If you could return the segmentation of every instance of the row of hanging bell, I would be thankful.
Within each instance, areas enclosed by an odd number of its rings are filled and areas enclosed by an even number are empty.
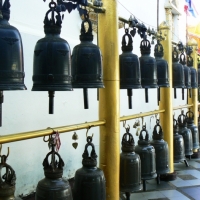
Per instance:
[[[68,42],[60,37],[61,27],[63,16],[57,11],[56,2],[50,2],[49,6],[50,8],[47,12],[44,21],[44,27],[45,37],[38,41],[35,47],[34,53],[33,76],[33,86],[32,91],[49,91],[49,114],[53,114],[54,101],[54,97],[55,91],[70,91],[74,88],[84,88],[84,108],[87,109],[88,107],[88,99],[87,88],[100,88],[104,87],[102,80],[102,57],[101,52],[97,45],[93,44],[92,25],[88,14],[85,15],[85,18],[82,22],[81,27],[80,44],[74,47],[72,55],[72,59],[70,48]]]
[[[26,86],[24,84],[24,79],[25,75],[24,70],[23,49],[21,36],[19,32],[15,27],[10,25],[9,23],[10,15],[10,4],[9,0],[5,0],[3,4],[3,1],[0,2],[0,36],[1,40],[0,41],[0,76],[0,126],[2,126],[2,111],[3,95],[3,91],[12,90],[26,90]]]
[[[87,142],[83,155],[82,154],[83,159],[82,161],[83,167],[77,170],[75,174],[73,187],[72,190],[67,178],[62,178],[63,172],[64,162],[59,154],[55,150],[56,143],[53,137],[50,137],[49,142],[50,148],[51,146],[51,151],[47,154],[43,162],[45,178],[38,182],[36,190],[36,197],[35,195],[36,200],[42,200],[46,199],[51,200],[95,200],[93,199],[102,200],[106,200],[106,192],[105,179],[103,171],[97,167],[97,156],[95,150],[94,144],[92,142],[92,137],[88,135]],[[88,148],[92,148],[90,155],[88,149]]]
[[[168,66],[167,62],[163,58],[163,48],[159,40],[155,46],[154,58],[150,56],[151,50],[151,45],[145,34],[143,41],[141,41],[140,48],[142,56],[139,59],[137,55],[132,53],[133,47],[132,42],[133,44],[132,37],[126,28],[125,33],[122,39],[122,53],[119,57],[120,63],[120,89],[127,89],[129,108],[130,110],[132,107],[132,89],[145,88],[145,98],[148,103],[148,88],[169,87]],[[126,42],[126,37],[128,37],[128,42]]]
[[[191,56],[192,51],[191,47],[187,53],[187,67],[186,64],[186,58],[185,54],[183,50],[183,46],[181,45],[179,45],[179,49],[181,52],[180,57],[179,56],[178,51],[175,46],[174,49],[172,53],[173,65],[172,64],[173,70],[173,81],[174,95],[175,99],[177,97],[176,92],[176,88],[182,88],[182,98],[184,101],[184,88],[190,89],[189,90],[189,95],[191,98],[191,88],[194,89],[198,87],[197,78],[197,72],[195,68],[193,66],[193,59]],[[180,58],[180,62],[179,63],[179,58]]]

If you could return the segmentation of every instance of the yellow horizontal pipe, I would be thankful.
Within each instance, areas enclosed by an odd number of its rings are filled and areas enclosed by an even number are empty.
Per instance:
[[[184,108],[188,108],[193,107],[193,104],[189,104],[191,105],[185,105],[174,107],[173,110],[176,110]]]
[[[135,114],[133,115],[120,117],[120,121],[124,121],[133,119],[142,117],[149,116],[160,113],[164,113],[166,111],[164,110],[154,110],[156,111],[152,111],[143,113]]]
[[[6,135],[4,136],[0,136],[0,144],[8,143],[13,142],[29,139],[40,137],[41,137],[52,134],[54,129],[56,131],[57,131],[60,133],[68,132],[76,130],[85,129],[91,128],[92,127],[105,125],[107,123],[103,120],[99,121],[87,122],[85,123],[72,125],[60,127],[53,127],[41,130],[32,131],[28,132],[24,132],[20,133]]]

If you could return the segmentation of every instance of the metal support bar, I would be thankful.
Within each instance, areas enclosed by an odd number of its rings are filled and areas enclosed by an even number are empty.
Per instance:
[[[124,121],[133,119],[142,117],[149,116],[156,114],[163,113],[165,112],[164,108],[163,110],[157,110],[143,113],[135,114],[133,115],[120,117],[120,121]]]
[[[185,108],[189,108],[193,107],[193,104],[189,104],[191,105],[185,105],[174,107],[173,110],[176,110]]]
[[[103,7],[98,7],[93,5],[93,3],[88,1],[87,4],[87,6],[93,9],[97,12],[104,13],[106,12],[106,9]]]
[[[51,129],[36,130],[36,131],[25,132],[0,136],[0,144],[2,144],[6,143],[19,141],[29,139],[38,138],[36,137],[41,137],[52,134],[54,129],[55,130],[59,132],[59,133],[63,133],[72,131],[77,130],[90,128],[91,127],[102,126],[106,124],[106,121],[102,120],[98,121],[96,121],[85,123],[72,125],[60,127],[51,127]]]

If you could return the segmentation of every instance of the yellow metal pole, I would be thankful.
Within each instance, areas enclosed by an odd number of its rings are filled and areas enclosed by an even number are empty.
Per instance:
[[[165,23],[165,22],[160,25],[159,30],[160,30],[166,35],[166,39],[162,42],[164,49],[164,58],[167,60],[169,68],[169,79],[170,87],[168,88],[162,88],[160,89],[161,99],[159,105],[160,110],[164,109],[165,111],[164,113],[160,115],[161,124],[163,128],[164,136],[164,138],[168,144],[169,148],[169,161],[170,173],[174,173],[173,153],[173,116],[172,97],[173,99],[172,92],[172,45],[171,41],[172,39],[170,27],[167,23]],[[170,11],[171,10],[167,11],[170,12]]]
[[[103,70],[104,74],[103,77],[105,88],[100,90],[99,101],[99,120],[106,120],[106,124],[104,127],[100,127],[100,167],[104,172],[106,180],[106,200],[119,200],[119,175],[120,153],[120,134],[119,95],[119,71],[118,32],[117,0],[103,0],[103,4],[106,9],[106,13],[99,15],[98,30],[99,45],[102,52],[103,60]]]
[[[194,123],[197,127],[198,125],[198,93],[197,89],[192,89],[192,96],[190,99],[188,96],[188,104],[193,104],[193,108],[192,106],[191,110],[194,114]],[[197,47],[197,43],[194,39],[190,39],[187,44],[188,46],[192,46],[193,48],[192,56],[193,60],[193,64],[194,68],[198,71],[197,62],[197,53],[196,51]]]

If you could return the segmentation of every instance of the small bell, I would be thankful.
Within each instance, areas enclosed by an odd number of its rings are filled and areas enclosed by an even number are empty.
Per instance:
[[[92,43],[93,39],[92,30],[92,24],[90,20],[89,21],[89,16],[87,13],[81,25],[81,33],[80,37],[81,43],[78,45],[74,47],[72,54],[72,78],[73,76],[72,82],[73,88],[83,88],[84,100],[84,108],[87,109],[89,108],[88,101],[88,93],[87,88],[103,88],[104,86],[102,81],[103,77],[102,68],[102,57],[101,52],[98,46]]]
[[[132,53],[133,48],[132,43],[133,43],[132,38],[128,31],[128,29],[125,29],[125,33],[122,39],[122,49],[123,53],[119,56],[120,64],[120,89],[127,89],[127,92],[129,100],[129,109],[133,108],[132,107],[132,89],[136,89],[141,88],[141,80],[140,65],[139,61],[138,56]],[[128,37],[128,43],[126,43],[126,37]]]
[[[2,111],[3,95],[3,91],[6,90],[26,90],[26,86],[24,84],[24,76],[25,78],[24,68],[23,49],[21,36],[18,30],[14,27],[9,24],[10,14],[10,4],[9,0],[5,0],[4,3],[0,0],[0,39],[1,37],[0,44],[0,98],[0,126],[2,126]]]
[[[45,178],[39,181],[37,186],[36,191],[35,199],[38,200],[46,199],[51,200],[65,199],[66,200],[73,200],[71,189],[71,188],[67,179],[63,177],[62,179],[64,162],[61,157],[55,150],[56,143],[55,142],[54,138],[51,137],[49,141],[50,147],[51,145],[51,150],[46,156],[43,162]],[[56,157],[57,158],[59,159],[57,161]]]
[[[9,149],[8,147],[8,152],[7,156],[5,155],[1,155],[0,172],[1,176],[0,177],[0,199],[3,200],[13,200],[16,198],[14,197],[15,189],[16,176],[15,172],[10,165],[7,164],[6,161],[9,154]],[[6,170],[5,171],[5,174],[2,174],[2,169]],[[2,148],[2,144],[0,148],[1,150]]]
[[[156,60],[152,57],[150,55],[151,50],[151,46],[149,40],[147,40],[146,35],[145,35],[143,40],[142,40],[140,44],[140,48],[142,56],[139,58],[140,62],[141,74],[141,83],[143,88],[145,88],[145,97],[147,103],[148,101],[148,88],[158,88],[157,81],[157,69]]]
[[[71,78],[71,55],[70,48],[68,42],[60,37],[61,28],[62,20],[61,14],[56,9],[56,2],[49,2],[49,8],[51,8],[47,12],[45,16],[44,23],[44,27],[45,37],[39,40],[36,44],[34,52],[33,75],[32,80],[33,78],[33,86],[32,91],[48,91],[49,95],[49,114],[54,114],[54,99],[55,91],[72,91]],[[52,16],[49,19],[49,14]]]
[[[177,61],[179,61],[179,57],[178,52],[175,46],[174,49],[172,53],[172,59],[173,63],[172,66],[173,70],[172,77],[173,77],[172,79],[174,91],[174,98],[176,98],[176,88],[182,88],[182,97],[184,100],[184,96],[185,80],[184,69],[182,65]]]
[[[95,150],[94,144],[92,142],[92,137],[88,135],[87,140],[87,144],[85,145],[85,149],[83,155],[82,154],[83,159],[82,161],[83,167],[77,170],[75,174],[74,186],[73,191],[73,199],[76,200],[106,200],[106,192],[105,179],[103,171],[97,167],[97,156]],[[92,148],[91,151],[90,156],[88,151],[88,147]]]

